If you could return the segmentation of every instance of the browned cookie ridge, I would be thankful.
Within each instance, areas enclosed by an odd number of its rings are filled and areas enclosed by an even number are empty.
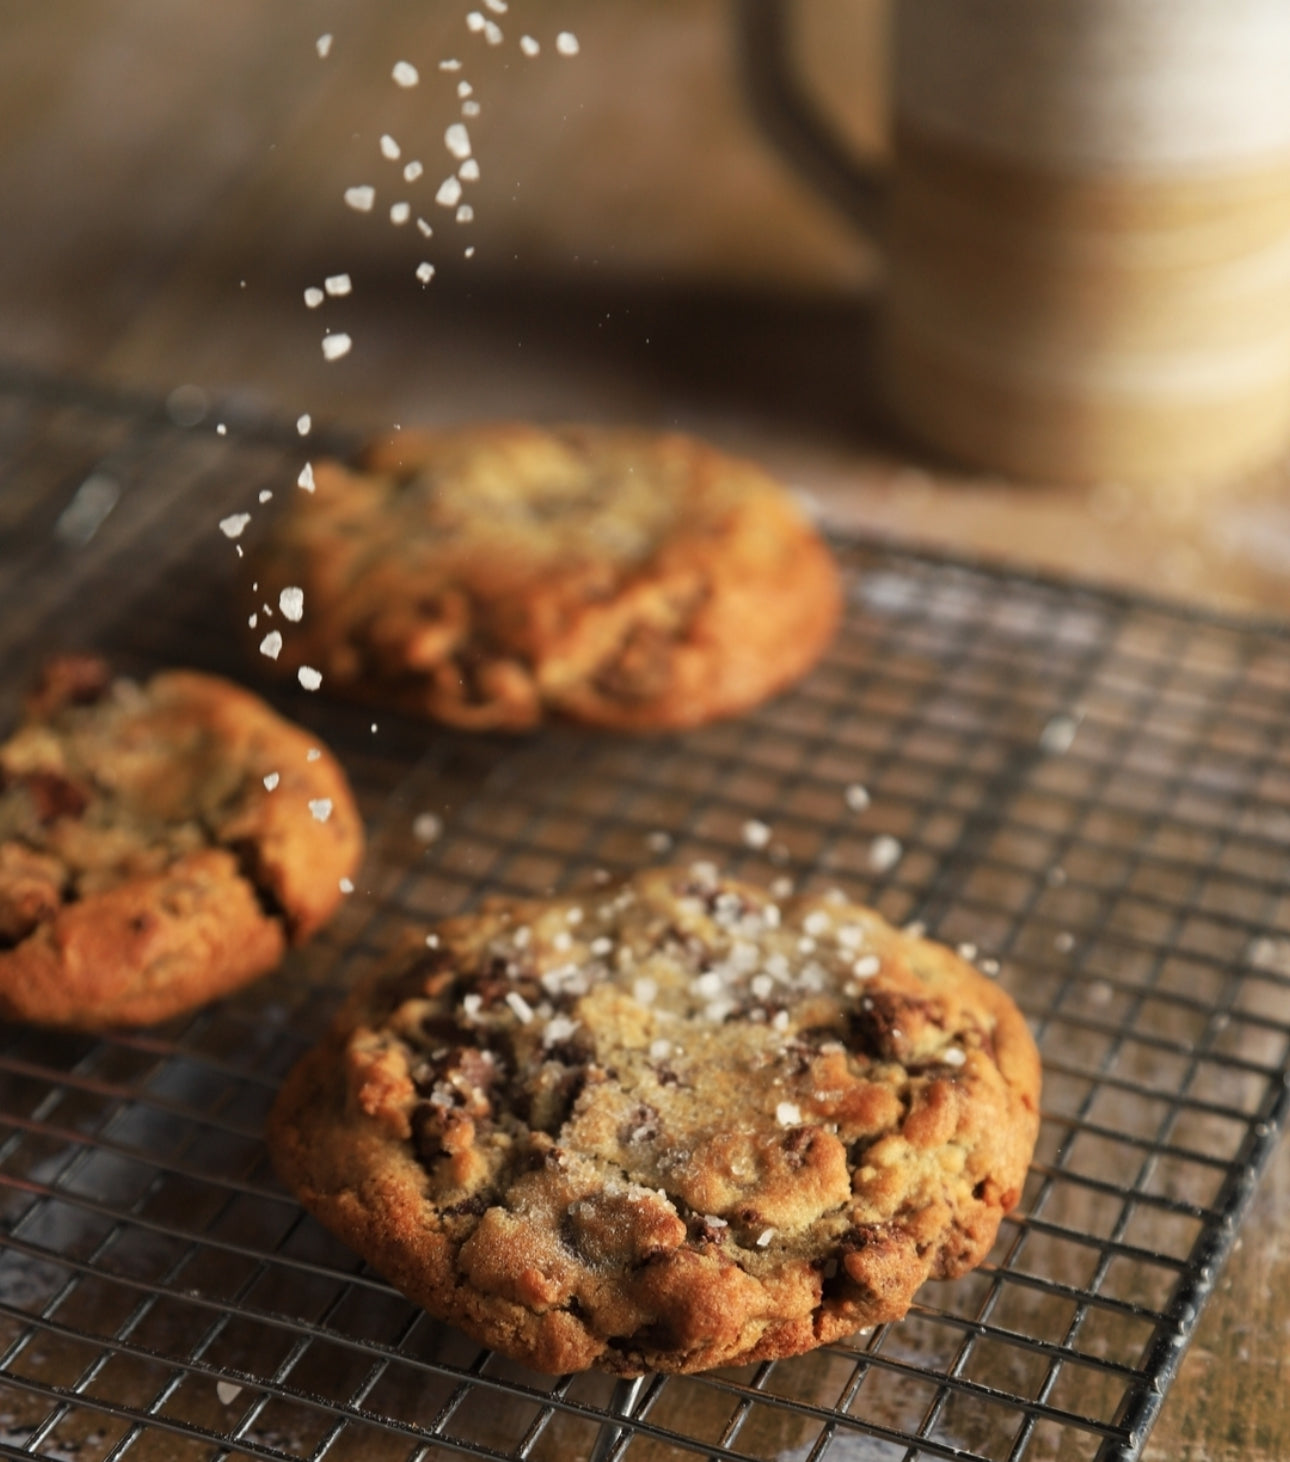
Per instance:
[[[332,914],[362,853],[362,825],[342,771],[312,737],[230,682],[194,672],[170,671],[141,684],[112,677],[97,657],[68,657],[50,661],[21,726],[0,748],[0,1015],[80,1028],[155,1022],[214,998],[275,967],[289,943],[303,942]]]
[[[519,424],[400,434],[370,451],[363,472],[324,462],[314,465],[314,494],[297,494],[256,558],[255,577],[273,595],[288,587],[302,589],[309,614],[286,634],[278,667],[319,669],[329,690],[467,727],[524,729],[554,714],[597,725],[639,729],[689,726],[748,709],[798,678],[816,661],[836,627],[841,602],[838,575],[828,550],[783,489],[755,465],[732,459],[688,437],[594,428],[543,429]]]
[[[494,903],[413,940],[350,1000],[329,1037],[291,1072],[270,1121],[269,1142],[280,1173],[308,1207],[415,1301],[484,1342],[541,1370],[689,1371],[793,1354],[903,1314],[924,1279],[959,1275],[986,1255],[1003,1214],[1017,1202],[1038,1127],[1039,1058],[1024,1020],[1005,993],[944,947],[896,932],[872,911],[835,899],[801,898],[780,902],[703,866],[646,872],[615,888],[539,902]]]

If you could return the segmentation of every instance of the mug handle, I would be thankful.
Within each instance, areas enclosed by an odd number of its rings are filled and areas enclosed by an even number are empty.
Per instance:
[[[789,0],[734,0],[740,69],[748,105],[764,133],[807,181],[875,241],[881,235],[885,179],[880,165],[857,162],[832,133],[819,110],[792,73],[788,61],[791,45]]]

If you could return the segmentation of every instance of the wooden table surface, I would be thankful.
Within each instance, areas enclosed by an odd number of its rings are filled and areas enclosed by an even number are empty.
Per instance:
[[[513,40],[490,50],[442,6],[327,0],[308,6],[194,0],[61,0],[6,15],[0,74],[0,359],[164,392],[194,384],[221,410],[250,406],[362,427],[506,416],[616,420],[689,429],[762,460],[817,500],[828,519],[932,544],[1238,610],[1283,616],[1290,608],[1290,464],[1221,488],[1172,483],[1153,491],[1005,483],[927,461],[883,427],[872,378],[873,264],[862,247],[756,138],[741,108],[721,0],[514,3],[507,24],[541,39],[542,55],[523,60]],[[1280,1216],[1290,1202],[1290,1150],[1284,1146],[1262,1182],[1239,1246],[1203,1319],[1144,1455],[1155,1460],[1290,1457],[1290,1409],[1282,1405],[1290,1329],[1290,1246]],[[803,54],[859,147],[880,145],[879,8],[823,0],[804,11]],[[472,129],[482,171],[474,224],[457,225],[432,197],[449,164],[441,141],[458,75],[473,77],[483,109]],[[415,189],[376,150],[379,133],[390,130],[427,169]],[[354,277],[354,295],[307,311],[301,291],[344,269]],[[387,203],[405,195],[434,222],[433,241],[387,222]],[[344,187],[379,183],[378,208],[365,217],[343,207]],[[319,350],[324,326],[352,333],[352,354],[328,365]],[[400,93],[388,70],[402,56],[422,65],[423,85]],[[579,35],[581,56],[557,58],[553,38],[564,27]],[[412,277],[423,257],[438,271],[425,290]],[[320,62],[313,41],[334,31],[333,55]],[[440,73],[434,61],[461,56],[462,73]]]

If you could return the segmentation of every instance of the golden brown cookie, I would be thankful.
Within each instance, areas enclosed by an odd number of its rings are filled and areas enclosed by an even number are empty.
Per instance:
[[[276,966],[288,945],[307,939],[333,912],[362,854],[362,828],[351,794],[337,763],[305,731],[281,719],[256,698],[225,680],[182,670],[160,674],[144,685],[112,679],[105,663],[93,657],[68,657],[50,662],[19,729],[0,748],[0,1015],[81,1028],[156,1022],[227,992]]]
[[[312,496],[301,492],[272,529],[255,563],[261,598],[303,589],[303,618],[282,628],[281,668],[321,670],[326,689],[466,727],[524,729],[553,713],[591,724],[633,729],[691,726],[748,709],[798,678],[815,662],[836,627],[841,597],[833,558],[786,492],[760,469],[682,436],[619,430],[504,425],[400,435],[371,449],[362,472],[320,462]]]
[[[413,940],[348,1003],[327,1039],[292,1071],[270,1119],[269,1142],[280,1173],[306,1206],[416,1302],[497,1349],[541,1370],[690,1371],[793,1354],[904,1314],[922,1281],[959,1275],[987,1254],[1003,1214],[1017,1202],[1036,1135],[1040,1063],[1026,1023],[1005,993],[944,947],[896,932],[872,911],[827,897],[773,900],[704,866],[645,872],[618,887],[540,902],[496,902]]]

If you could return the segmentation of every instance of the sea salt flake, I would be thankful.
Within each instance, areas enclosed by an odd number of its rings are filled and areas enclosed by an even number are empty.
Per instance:
[[[221,436],[227,436],[227,426],[223,423],[218,423],[215,429],[217,434]]]
[[[531,57],[538,55],[540,50],[540,45],[538,41],[530,35],[523,35],[520,40],[520,48],[524,55]]]
[[[268,791],[274,791],[279,784],[280,780],[280,774],[275,771],[264,776],[263,780],[263,784]]]
[[[369,185],[355,185],[346,189],[344,195],[344,201],[350,208],[360,212],[368,212],[372,209],[375,199],[375,189]]]
[[[464,99],[473,95],[473,88],[470,82],[463,79],[457,85],[456,92],[459,99]]]
[[[299,622],[303,616],[303,607],[304,597],[303,590],[298,587],[283,588],[279,596],[279,608],[285,618],[293,622]]]
[[[402,226],[408,222],[411,215],[410,204],[405,201],[398,201],[391,205],[389,215],[391,223],[397,226]]]
[[[307,666],[301,666],[297,673],[298,681],[303,688],[309,691],[316,691],[322,684],[322,675],[318,670]]]
[[[459,224],[464,224],[473,221],[474,215],[473,206],[463,203],[458,206],[455,216],[456,220]]]
[[[867,930],[861,925],[844,925],[836,931],[836,939],[839,946],[850,951],[854,951],[864,946],[867,942]]]
[[[1079,723],[1075,716],[1060,714],[1050,718],[1041,731],[1039,742],[1041,750],[1050,755],[1061,755],[1069,750],[1075,739]]]
[[[317,761],[322,757],[321,748],[313,747],[307,750],[306,755],[306,761],[312,763]]]
[[[479,116],[481,110],[479,102],[470,98],[462,103],[461,112],[463,116],[467,118],[474,118]]]
[[[433,233],[431,225],[423,217],[418,217],[416,221],[417,227],[421,234],[425,237],[431,237]]]
[[[443,207],[455,207],[459,202],[462,196],[462,186],[460,180],[454,175],[449,175],[440,185],[434,200]]]
[[[1000,972],[1001,967],[998,959],[991,957],[987,957],[981,961],[979,967],[982,973],[990,977],[997,976]]]
[[[883,834],[874,839],[869,848],[869,863],[878,872],[888,872],[895,867],[903,855],[903,846],[894,836]]]
[[[521,1023],[527,1025],[534,1019],[533,1009],[519,992],[513,990],[506,993],[506,1003]]]
[[[258,613],[252,613],[248,619],[248,626],[253,629],[257,627],[258,621]]]
[[[645,840],[647,848],[652,852],[658,854],[665,853],[671,849],[673,841],[672,836],[664,830],[656,830],[648,833]]]
[[[283,637],[279,631],[274,630],[265,636],[259,647],[260,653],[274,660],[278,658],[283,645]]]
[[[764,1000],[769,998],[774,990],[774,982],[769,974],[758,974],[750,983],[750,990],[757,999]]]
[[[643,976],[635,979],[633,983],[633,996],[637,1003],[644,1005],[651,1005],[657,997],[658,987],[655,980],[647,976]]]
[[[315,489],[315,484],[312,463],[306,462],[297,479],[297,486],[312,493]]]
[[[548,1047],[568,1039],[578,1029],[580,1022],[563,1015],[557,1015],[551,1019],[543,1033],[542,1042],[544,1047]]]
[[[251,519],[251,516],[248,512],[229,516],[219,521],[220,530],[230,539],[234,539],[240,536]]]
[[[717,1024],[724,1022],[727,1017],[735,1008],[735,1002],[728,999],[721,999],[710,1002],[704,1009],[703,1014],[705,1019],[710,1023]]]
[[[443,827],[442,819],[436,814],[432,812],[422,812],[413,819],[411,830],[414,838],[421,843],[428,845],[438,840],[442,833]]]
[[[427,261],[424,261],[418,265],[416,272],[416,277],[423,285],[427,284],[433,279],[435,271],[433,265]]]
[[[272,490],[264,489],[258,493],[258,501],[262,504],[266,503],[272,499],[273,495]]]
[[[330,33],[324,33],[318,37],[315,44],[317,53],[320,58],[326,58],[329,54],[333,41],[333,35]]]
[[[710,1000],[721,995],[724,988],[724,983],[720,974],[715,971],[708,971],[697,977],[694,982],[696,993],[706,1000]]]
[[[448,151],[459,160],[463,160],[471,156],[472,148],[467,128],[462,123],[453,123],[446,130],[444,136],[444,143]]]
[[[589,951],[593,957],[602,958],[612,952],[613,940],[602,935],[590,943]]]
[[[782,1126],[792,1126],[801,1123],[801,1109],[796,1103],[786,1101],[778,1103],[775,1114],[777,1123]]]
[[[404,166],[403,173],[404,180],[410,183],[415,181],[421,177],[424,171],[423,164],[418,160],[411,160]]]
[[[482,1007],[482,996],[477,993],[468,993],[463,997],[462,1004],[463,1012],[469,1020],[477,1017]]]
[[[509,8],[507,0],[484,0],[486,8],[498,14],[503,14],[507,13]]]
[[[768,888],[773,897],[780,899],[791,897],[794,891],[794,881],[786,876],[774,879]]]
[[[392,161],[400,159],[401,149],[397,141],[389,134],[383,134],[379,141],[380,153],[387,159]]]
[[[308,435],[311,430],[312,424],[311,416],[307,413],[300,416],[297,420],[296,426],[299,435],[303,437]]]
[[[324,287],[328,296],[337,297],[349,295],[352,291],[352,281],[349,273],[342,273],[326,277],[324,281]]]
[[[426,934],[425,941],[426,947],[433,948],[439,947],[440,941],[438,934],[434,933]]]
[[[217,1397],[222,1405],[230,1405],[241,1394],[243,1387],[238,1384],[221,1380],[216,1383]]]
[[[868,954],[856,960],[852,966],[852,974],[859,979],[868,979],[878,974],[881,968],[881,959],[875,954]]]
[[[927,929],[925,922],[917,919],[907,922],[903,927],[902,932],[912,938],[921,938],[925,936]]]
[[[349,334],[344,332],[340,332],[334,335],[328,335],[323,338],[322,345],[322,352],[326,360],[333,361],[339,359],[348,353],[352,347],[352,340]]]
[[[844,801],[849,809],[856,812],[862,812],[869,807],[871,800],[868,790],[862,785],[858,783],[853,783],[844,790]]]
[[[503,33],[500,27],[494,22],[486,20],[484,28],[484,36],[487,43],[492,46],[499,45],[503,39]]]
[[[459,59],[451,58],[441,60],[438,64],[438,70],[446,72],[454,72],[460,70],[462,64]]]
[[[1060,953],[1068,953],[1072,951],[1075,945],[1075,936],[1069,931],[1060,931],[1054,939],[1054,948]]]
[[[808,913],[802,924],[803,929],[807,935],[816,938],[823,936],[833,928],[832,920],[829,914],[823,910],[817,909]]]
[[[558,33],[555,44],[559,54],[569,57],[577,55],[580,49],[577,37],[572,32],[565,31]]]
[[[458,170],[458,176],[464,181],[474,182],[479,180],[481,174],[477,160],[473,157],[467,159]]]
[[[755,1241],[757,1246],[763,1248],[768,1247],[776,1232],[774,1228],[765,1228]]]
[[[311,799],[307,805],[313,817],[320,822],[325,822],[330,818],[333,808],[332,800],[328,798]]]
[[[561,953],[567,952],[572,946],[572,936],[566,931],[560,931],[551,940],[552,948]]]
[[[392,78],[400,87],[409,88],[419,84],[419,73],[416,67],[407,61],[399,60],[392,69]]]
[[[790,1018],[787,1010],[780,1010],[773,1018],[771,1024],[778,1031],[782,1032],[788,1029]]]
[[[941,1059],[944,1064],[955,1067],[962,1067],[966,1062],[966,1053],[959,1047],[950,1047],[943,1054]]]
[[[772,830],[766,823],[756,819],[750,819],[744,823],[742,830],[742,838],[745,844],[751,848],[758,849],[766,847],[771,840]]]
[[[472,11],[466,14],[466,24],[468,29],[474,33],[478,33],[482,32],[486,24],[486,20],[482,13],[478,11]]]
[[[652,1041],[648,1049],[649,1057],[653,1060],[659,1061],[667,1059],[672,1053],[673,1043],[665,1038],[658,1038]]]
[[[352,880],[347,877],[342,877],[339,881],[339,889],[342,894],[348,895],[353,893],[355,886]]]
[[[466,247],[463,251],[463,258],[470,259],[474,257],[476,250],[475,246],[473,244]]]
[[[957,947],[957,955],[966,961],[971,962],[975,960],[979,951],[975,943],[968,941],[963,941]]]

